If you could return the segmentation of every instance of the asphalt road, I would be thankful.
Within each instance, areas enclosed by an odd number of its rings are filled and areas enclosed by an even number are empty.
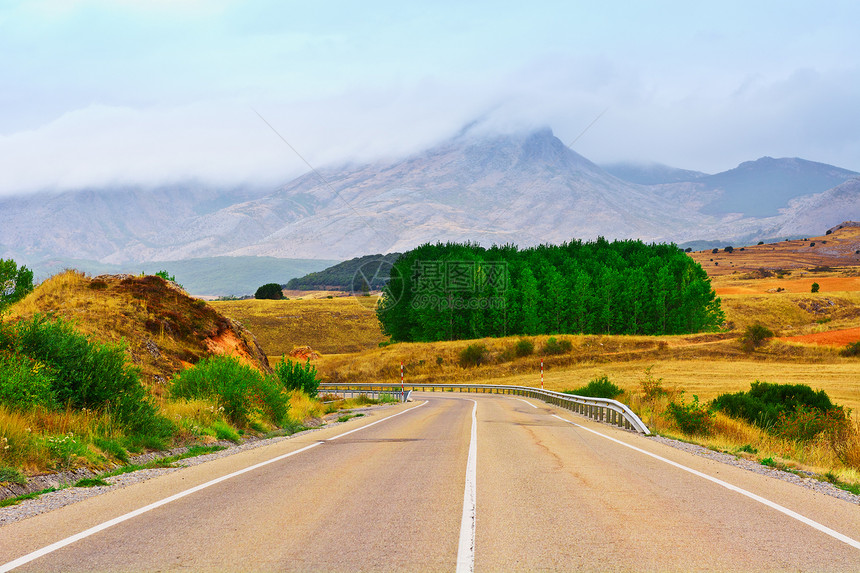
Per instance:
[[[198,465],[0,528],[0,572],[22,556],[38,554],[15,571],[455,571],[458,567],[480,571],[577,571],[581,570],[676,571],[860,571],[860,507],[785,482],[694,456],[634,434],[593,422],[534,400],[476,394],[415,394],[416,403],[375,410],[372,415],[299,437]],[[475,465],[467,469],[473,429],[477,439]]]

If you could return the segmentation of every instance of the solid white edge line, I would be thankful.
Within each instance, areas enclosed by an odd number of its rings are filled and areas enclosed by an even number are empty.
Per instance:
[[[786,515],[855,548],[860,550],[860,542],[783,506],[744,489],[704,473],[611,437],[571,421],[554,414],[555,418],[573,425],[611,441],[641,453],[702,478],[761,503]]]
[[[536,409],[538,409],[538,406],[526,400],[521,398],[517,398],[517,400],[518,400],[525,403]]]
[[[472,400],[474,404],[471,417],[471,424],[470,443],[467,461],[463,508],[458,549],[456,573],[470,573],[474,571],[476,519],[476,469],[477,447],[477,421],[476,417],[477,407],[477,401]]]
[[[322,444],[370,427],[416,409],[428,403],[423,402],[416,406],[363,426],[324,440],[319,441],[299,449],[253,465],[209,481],[178,493],[107,521],[11,561],[0,566],[0,573],[5,573],[23,565],[111,527],[157,508],[227,480],[309,450]]]

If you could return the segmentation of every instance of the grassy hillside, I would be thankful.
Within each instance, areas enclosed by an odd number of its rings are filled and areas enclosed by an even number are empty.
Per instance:
[[[108,275],[91,278],[74,270],[49,278],[0,317],[0,444],[0,481],[13,482],[20,493],[27,493],[26,475],[86,467],[99,472],[129,462],[129,454],[181,445],[211,444],[217,440],[238,441],[243,433],[290,432],[327,408],[311,397],[316,389],[306,373],[271,367],[251,333],[201,300],[192,298],[173,284],[155,276]],[[5,488],[0,498],[12,491]]]
[[[73,321],[79,331],[105,342],[126,344],[130,360],[140,368],[143,382],[153,386],[152,391],[159,394],[165,381],[182,368],[212,354],[224,353],[238,356],[258,369],[269,370],[268,362],[251,333],[222,315],[202,300],[191,298],[184,292],[156,276],[106,275],[92,278],[75,271],[67,271],[44,282],[24,299],[12,307],[8,320],[27,318],[36,313],[49,313]]]

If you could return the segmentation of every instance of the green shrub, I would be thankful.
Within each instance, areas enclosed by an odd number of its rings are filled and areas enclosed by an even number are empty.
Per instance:
[[[255,299],[283,300],[284,298],[283,292],[281,286],[276,283],[270,283],[260,286],[255,293]]]
[[[175,284],[181,288],[185,288],[176,281],[176,277],[174,275],[170,275],[166,270],[161,270],[157,272],[156,271],[155,276],[162,278],[163,280],[171,282]]]
[[[0,350],[27,357],[37,363],[44,364],[51,377],[53,393],[58,404],[67,404],[73,407],[107,411],[126,428],[138,432],[150,432],[157,437],[165,438],[173,433],[174,429],[171,423],[159,415],[146,390],[140,383],[137,370],[127,364],[123,346],[95,342],[76,330],[70,323],[38,314],[30,319],[8,324],[0,324]]]
[[[766,340],[774,336],[774,332],[765,326],[758,323],[756,323],[747,327],[744,334],[740,339],[742,347],[748,352],[750,352],[762,345]]]
[[[848,357],[856,357],[860,356],[860,341],[856,341],[858,342],[849,343],[840,353],[841,356]]]
[[[714,417],[712,413],[705,407],[699,403],[698,396],[694,395],[692,403],[685,403],[682,395],[679,402],[672,401],[668,404],[666,413],[675,423],[684,434],[691,435],[709,435],[712,429]]]
[[[820,289],[820,285],[816,282],[813,282],[811,286],[811,293],[818,293]]]
[[[849,426],[849,419],[842,407],[835,407],[829,410],[823,410],[801,406],[792,411],[781,411],[772,430],[777,435],[800,442],[811,440],[823,432],[828,436],[840,435],[844,427]]]
[[[278,426],[282,426],[287,420],[288,413],[290,406],[289,399],[289,395],[284,392],[284,388],[276,376],[260,376],[257,386],[254,389],[254,396],[257,408],[265,418],[269,420]]]
[[[282,356],[280,362],[275,365],[275,373],[281,384],[288,391],[295,391],[299,390],[304,392],[311,397],[317,397],[320,381],[317,377],[317,371],[315,367],[311,365],[309,358],[304,365],[297,361],[291,361]]]
[[[55,409],[58,405],[53,389],[54,380],[46,366],[25,356],[0,354],[0,404],[16,410],[27,410],[40,406],[50,409]]]
[[[70,432],[64,435],[56,436],[49,436],[44,438],[43,445],[48,449],[55,464],[54,469],[61,470],[70,469],[81,460],[96,461],[96,456],[87,446],[86,442],[82,439]]]
[[[475,343],[469,345],[460,352],[459,357],[459,363],[461,367],[478,366],[486,360],[488,353],[488,351],[485,345],[480,343]]]
[[[516,343],[514,347],[514,352],[515,356],[520,357],[524,357],[532,355],[534,351],[534,343],[532,340],[525,338],[520,338]]]
[[[662,378],[655,378],[652,372],[653,364],[645,369],[644,373],[645,375],[644,379],[640,382],[642,392],[646,399],[653,401],[662,396],[668,394],[662,385]]]
[[[810,432],[818,433],[845,416],[841,407],[835,406],[823,390],[815,391],[805,384],[775,384],[756,381],[751,384],[750,390],[729,394],[723,394],[711,401],[713,407],[733,417],[743,419],[773,433],[793,439],[805,440],[811,437]]]
[[[550,355],[555,355],[567,353],[572,350],[572,342],[568,339],[565,338],[558,340],[554,337],[549,337],[544,345],[543,350],[544,353]]]
[[[232,357],[219,355],[204,358],[194,366],[183,371],[174,378],[170,393],[173,398],[186,399],[213,399],[232,422],[238,425],[247,425],[249,417],[257,413],[277,424],[283,423],[289,404],[289,398],[273,380],[267,379],[258,371]]]
[[[574,390],[565,390],[564,393],[588,397],[593,397],[614,399],[625,391],[610,381],[606,375],[603,376],[593,379],[586,385]]]

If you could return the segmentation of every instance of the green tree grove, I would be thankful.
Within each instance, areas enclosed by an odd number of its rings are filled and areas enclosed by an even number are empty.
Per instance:
[[[394,341],[428,341],[465,339],[495,336],[576,333],[607,334],[679,334],[714,329],[725,319],[709,279],[702,267],[675,245],[643,243],[631,240],[609,242],[601,238],[594,242],[574,241],[557,246],[543,245],[522,250],[510,245],[486,248],[466,243],[426,244],[399,256],[376,311],[384,332]]]

